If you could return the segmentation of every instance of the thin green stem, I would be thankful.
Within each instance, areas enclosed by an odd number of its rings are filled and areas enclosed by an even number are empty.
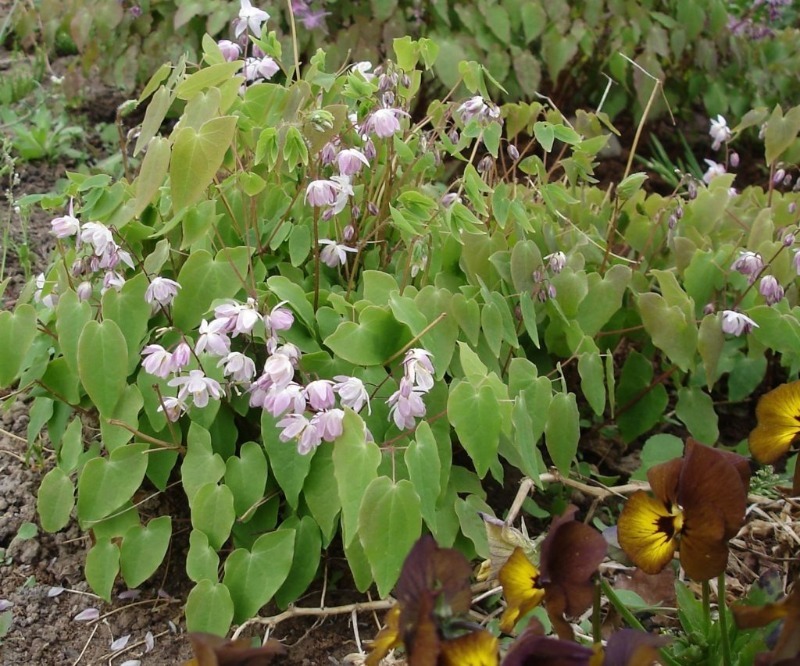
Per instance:
[[[717,601],[719,616],[719,625],[722,645],[723,663],[724,666],[731,666],[732,662],[730,640],[727,622],[727,609],[725,589],[726,581],[724,572],[719,574],[718,581]]]
[[[287,0],[287,5],[289,12],[293,51],[295,63],[294,72],[294,76],[296,81],[300,80],[299,48],[298,43],[295,17],[292,2]]]
[[[711,626],[710,605],[710,586],[708,581],[703,581],[701,586],[702,592],[702,600],[703,614],[707,629]]]
[[[601,578],[600,582],[603,594],[606,596],[610,603],[622,617],[629,626],[640,631],[645,632],[644,628],[640,622],[622,602],[606,579]],[[681,666],[665,649],[660,650],[660,656],[663,662],[669,666]]]
[[[594,590],[594,599],[592,617],[592,628],[593,642],[596,644],[600,644],[602,640],[601,627],[601,611],[602,589],[600,585],[596,583]]]

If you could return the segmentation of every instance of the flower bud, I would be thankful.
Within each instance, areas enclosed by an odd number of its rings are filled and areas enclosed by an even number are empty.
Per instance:
[[[309,121],[316,131],[323,132],[333,128],[335,119],[332,113],[323,109],[316,110],[309,116]]]
[[[784,290],[775,277],[771,275],[766,275],[761,280],[759,284],[759,292],[764,298],[767,305],[773,305],[783,299],[784,295]]]
[[[793,214],[797,211],[797,206],[796,202],[791,202],[788,206],[787,211],[788,209],[789,214]]]
[[[461,199],[458,194],[454,192],[450,192],[444,195],[443,195],[440,201],[443,207],[448,208]]]
[[[368,139],[364,145],[363,153],[366,158],[371,161],[377,156],[377,151],[373,142],[371,139]]]
[[[729,165],[733,168],[737,168],[740,162],[740,158],[738,153],[734,151],[730,153],[729,160]]]
[[[494,160],[490,154],[486,154],[478,163],[477,168],[478,173],[482,174],[486,173],[492,169],[494,165]]]
[[[93,292],[93,288],[91,283],[87,281],[82,281],[78,286],[76,290],[77,295],[80,301],[88,301],[91,297]]]
[[[670,230],[674,230],[677,224],[678,220],[677,216],[675,214],[671,214],[668,219],[668,226]]]
[[[370,215],[375,216],[377,217],[379,213],[379,209],[378,209],[377,205],[372,202],[368,202],[367,206],[367,210]]]
[[[782,240],[784,246],[789,247],[790,247],[794,244],[795,240],[795,234],[793,233],[786,233]]]
[[[786,174],[785,169],[780,168],[775,171],[773,178],[773,184],[778,185],[782,182]]]
[[[694,200],[697,196],[697,186],[693,180],[688,183],[687,190],[687,195],[690,200]]]
[[[344,228],[343,233],[343,237],[346,242],[351,242],[356,236],[356,228],[351,223]],[[354,205],[354,210],[356,208]]]
[[[460,135],[457,129],[453,128],[448,135],[449,140],[450,139],[451,143],[456,144],[458,143],[460,139]]]
[[[714,314],[715,310],[715,306],[713,302],[709,302],[704,306],[703,311],[704,315],[709,315]]]
[[[507,154],[510,159],[515,162],[520,159],[520,154],[518,148],[513,144],[509,144],[507,147]]]
[[[675,210],[674,213],[677,219],[682,219],[684,212],[682,205],[678,205]]]

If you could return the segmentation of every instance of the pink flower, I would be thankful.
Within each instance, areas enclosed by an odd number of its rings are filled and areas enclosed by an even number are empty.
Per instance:
[[[287,442],[298,437],[309,424],[309,420],[301,414],[296,413],[292,413],[283,418],[275,424],[284,430],[279,434],[280,441]]]
[[[403,362],[405,378],[409,380],[415,389],[424,393],[429,391],[434,386],[434,368],[431,360],[432,356],[428,351],[420,348],[416,348],[408,351],[405,356]]]
[[[123,276],[117,272],[109,270],[105,273],[103,281],[103,287],[100,292],[103,293],[112,287],[118,291],[125,285],[125,280]]]
[[[82,281],[75,290],[80,301],[88,301],[91,297],[93,293],[93,287],[91,282],[86,281]]]
[[[105,253],[107,248],[113,241],[112,233],[110,229],[101,223],[95,222],[89,222],[84,224],[80,234],[81,241],[89,243],[93,248],[95,255],[99,257]]]
[[[731,310],[724,310],[722,314],[722,321],[721,325],[723,332],[737,336],[748,333],[755,327],[759,327],[757,323],[745,315]]]
[[[229,62],[237,60],[241,54],[241,47],[237,44],[229,40],[224,39],[218,41],[217,44],[221,52],[224,59]]]
[[[337,164],[341,175],[351,176],[360,172],[363,166],[369,167],[369,162],[362,152],[353,148],[341,150],[336,157]]]
[[[461,117],[463,123],[466,124],[471,120],[476,118],[481,121],[490,121],[500,117],[500,112],[499,108],[492,104],[487,102],[480,96],[474,96],[459,106],[457,111]]]
[[[258,79],[270,80],[279,70],[279,66],[275,60],[269,56],[264,56],[260,58],[251,57],[247,58],[243,67],[242,71],[247,81],[254,81]]]
[[[331,442],[335,441],[343,433],[343,425],[344,411],[340,409],[329,409],[321,412],[314,415],[311,420],[311,425],[315,426],[317,432],[324,441]]]
[[[773,305],[783,299],[784,295],[784,290],[775,277],[771,275],[766,275],[761,280],[759,284],[759,292],[764,298],[767,305]]]
[[[74,216],[73,205],[73,199],[70,198],[69,213],[63,216],[55,218],[51,221],[52,233],[58,238],[65,238],[79,234],[81,229],[79,220]]]
[[[176,369],[173,363],[173,356],[162,345],[152,344],[144,347],[142,351],[143,360],[142,365],[143,369],[148,373],[157,377],[166,378],[172,374]]]
[[[331,205],[336,201],[337,195],[337,188],[335,183],[330,180],[316,180],[309,183],[306,190],[305,199],[307,203],[314,207],[318,207],[322,206]]]
[[[159,305],[165,307],[171,304],[172,301],[181,287],[176,281],[161,277],[155,277],[150,283],[145,293],[145,299],[149,304],[157,306]]]
[[[393,136],[396,132],[400,130],[400,124],[397,115],[402,112],[398,109],[386,108],[381,108],[374,112],[368,122],[368,127],[370,131],[380,138],[387,138]]]
[[[358,249],[349,247],[343,244],[338,244],[334,241],[329,239],[321,239],[318,244],[326,246],[321,251],[320,256],[320,260],[329,267],[335,268],[346,263],[346,252],[356,253]]]
[[[230,340],[225,333],[226,320],[215,319],[210,324],[207,320],[203,319],[199,328],[200,335],[195,348],[195,353],[199,355],[207,349],[209,353],[215,356],[226,356],[230,350]]]
[[[333,407],[335,400],[332,381],[323,379],[310,382],[305,389],[305,396],[312,409],[316,411],[321,411]]]
[[[219,321],[225,321],[224,330],[227,332],[232,332],[234,338],[240,334],[249,334],[255,325],[261,318],[256,301],[252,298],[248,298],[246,304],[242,304],[234,302],[226,303],[215,308],[215,319]]]
[[[267,390],[265,395],[261,404],[262,408],[266,410],[276,418],[281,415],[291,408],[291,411],[298,414],[302,414],[306,408],[306,400],[302,386],[292,381],[284,387],[272,386]]]
[[[330,180],[335,184],[336,190],[336,197],[330,210],[333,214],[337,214],[343,210],[347,204],[349,197],[354,195],[354,191],[350,179],[349,175],[340,175],[336,176],[332,176]]]
[[[415,428],[416,423],[415,418],[425,416],[426,409],[422,397],[422,392],[414,390],[412,382],[405,377],[400,382],[399,390],[391,395],[387,402],[390,407],[390,411],[389,416],[400,430]]]
[[[230,377],[233,381],[243,383],[249,383],[256,374],[255,364],[253,360],[241,352],[231,352],[217,363],[217,367],[224,366],[223,373],[226,377]]]
[[[273,384],[279,387],[285,387],[291,382],[294,376],[295,370],[294,366],[289,356],[281,353],[275,353],[267,359],[264,366],[263,373]]]
[[[279,436],[282,441],[287,442],[293,439],[298,439],[297,450],[301,455],[305,455],[321,443],[322,439],[317,427],[310,422],[306,417],[300,414],[289,414],[278,422],[277,426],[284,429]]]
[[[294,318],[293,313],[288,309],[281,306],[286,302],[282,301],[271,310],[270,313],[263,317],[266,329],[270,333],[278,331],[289,330],[292,326],[294,322]]]
[[[240,9],[237,20],[234,27],[235,35],[238,38],[249,28],[255,37],[260,38],[261,36],[263,24],[271,18],[268,13],[252,6],[250,0],[240,0]]]
[[[181,341],[177,346],[172,354],[173,358],[173,365],[178,371],[187,365],[191,358],[191,349],[185,341]]]
[[[368,409],[368,413],[371,414],[371,408],[369,402],[369,395],[363,383],[359,378],[340,375],[333,377],[336,382],[333,386],[333,390],[338,393],[341,405],[352,409],[356,412],[360,412],[366,402]]]
[[[750,251],[740,251],[740,255],[733,263],[731,268],[742,274],[750,277],[751,284],[763,269],[764,264],[760,254]]]
[[[168,382],[168,386],[179,387],[178,399],[184,399],[191,394],[194,405],[200,408],[204,407],[208,404],[209,398],[219,399],[224,393],[216,380],[205,376],[202,370],[194,369],[186,376],[175,377]]]
[[[318,428],[314,423],[310,423],[303,431],[298,439],[297,450],[302,455],[306,455],[321,444],[322,438]]]
[[[100,258],[99,264],[99,268],[114,270],[119,263],[123,263],[131,268],[135,268],[131,256],[128,252],[123,250],[112,240],[106,246]]]

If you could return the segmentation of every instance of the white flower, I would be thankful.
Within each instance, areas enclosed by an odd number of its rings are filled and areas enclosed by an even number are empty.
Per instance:
[[[110,229],[101,223],[95,222],[89,222],[83,225],[80,235],[81,241],[90,243],[94,249],[94,253],[97,257],[104,255],[109,244],[113,243],[112,233]]]
[[[726,173],[726,169],[724,164],[714,162],[714,160],[704,159],[705,163],[709,166],[703,177],[703,181],[708,184],[716,177]]]
[[[207,349],[210,354],[221,357],[227,355],[230,351],[230,340],[225,333],[226,320],[215,319],[210,324],[207,320],[203,319],[199,328],[200,336],[195,347],[195,353],[199,355]]]
[[[247,383],[255,376],[256,372],[255,364],[253,360],[241,352],[231,352],[217,363],[217,367],[224,366],[223,370],[223,374],[237,382]]]
[[[737,336],[748,333],[755,327],[759,327],[757,323],[745,315],[731,310],[724,310],[722,314],[722,321],[721,325],[723,332]]]
[[[335,199],[332,205],[331,209],[334,214],[337,214],[345,208],[349,197],[354,195],[354,191],[350,179],[349,175],[334,175],[330,180],[334,183],[335,189]]]
[[[434,377],[433,379],[434,368],[431,360],[432,356],[428,351],[420,348],[416,348],[408,351],[405,356],[403,362],[405,376],[411,383],[414,389],[423,392],[427,392],[434,386]]]
[[[360,73],[364,78],[365,80],[369,81],[375,78],[375,74],[371,73],[373,66],[371,62],[367,61],[359,61],[352,65],[351,69],[356,72]]]
[[[180,418],[181,414],[187,411],[187,406],[184,399],[179,397],[168,396],[163,399],[163,404],[158,407],[157,412],[164,412],[167,418],[171,422],[176,422]]]
[[[716,119],[710,119],[711,126],[709,132],[710,136],[714,139],[712,146],[712,150],[718,150],[722,144],[728,141],[732,135],[731,130],[728,128],[726,119],[722,115],[718,115]]]
[[[263,374],[267,376],[274,385],[280,388],[287,386],[293,380],[295,369],[290,357],[281,353],[275,353],[266,360],[264,367]]]
[[[333,389],[339,396],[341,405],[352,409],[356,412],[360,412],[366,402],[368,409],[368,414],[371,414],[371,407],[369,401],[369,395],[363,383],[359,378],[340,375],[334,376],[335,383]]]
[[[564,253],[560,251],[558,251],[543,257],[548,262],[548,266],[553,273],[557,274],[561,272],[566,265],[566,257]]]
[[[173,361],[173,355],[160,345],[154,344],[145,346],[142,352],[143,359],[142,366],[146,372],[157,377],[165,378],[172,374],[175,369]]]
[[[261,37],[262,25],[271,17],[268,13],[252,6],[250,0],[240,0],[241,6],[235,28],[235,34],[238,39],[247,28],[257,37]]]
[[[320,260],[331,268],[335,268],[346,263],[346,252],[357,252],[357,249],[349,247],[343,244],[339,244],[332,240],[328,239],[321,239],[318,244],[326,246],[320,251]]]
[[[205,376],[202,370],[196,369],[190,371],[188,376],[183,376],[174,378],[168,382],[168,386],[180,387],[178,397],[180,399],[185,399],[188,395],[192,396],[193,402],[197,407],[202,408],[208,404],[209,398],[219,399],[224,393],[216,380]]]

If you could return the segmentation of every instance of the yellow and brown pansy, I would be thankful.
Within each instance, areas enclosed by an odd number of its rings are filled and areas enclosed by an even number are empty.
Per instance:
[[[800,437],[800,381],[795,381],[780,386],[762,396],[759,401],[756,410],[757,425],[749,434],[749,445],[751,453],[756,460],[763,464],[772,464],[782,457]],[[794,469],[793,494],[800,494],[800,465]]]

